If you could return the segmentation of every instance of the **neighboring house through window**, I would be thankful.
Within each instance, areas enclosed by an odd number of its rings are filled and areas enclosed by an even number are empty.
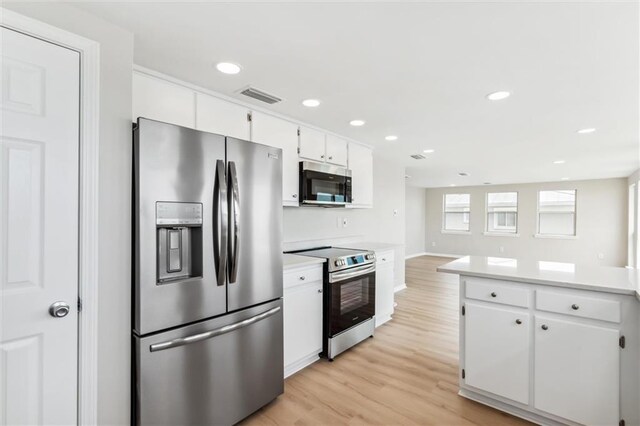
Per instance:
[[[538,235],[563,236],[576,236],[576,190],[545,190],[538,193]]]
[[[518,192],[500,192],[498,193],[487,193],[487,216],[486,231],[500,233],[517,233],[518,203]]]
[[[470,227],[470,194],[445,194],[443,202],[443,230],[448,231],[469,231]]]

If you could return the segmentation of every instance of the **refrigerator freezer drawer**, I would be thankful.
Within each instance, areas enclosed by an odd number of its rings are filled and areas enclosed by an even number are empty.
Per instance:
[[[278,299],[252,308],[195,324],[146,337],[134,336],[135,352],[135,371],[137,382],[135,405],[135,423],[145,425],[229,425],[238,422],[274,399],[284,391],[283,376],[283,327],[282,300]]]

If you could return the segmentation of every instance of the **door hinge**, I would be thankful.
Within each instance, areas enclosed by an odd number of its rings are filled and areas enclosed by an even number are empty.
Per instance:
[[[297,149],[297,153],[300,154],[300,149],[299,146]]]
[[[465,369],[462,369],[462,373],[461,374],[463,379],[465,378],[466,372],[465,374]]]
[[[252,113],[250,112],[248,113],[247,114],[247,120],[248,122],[252,122]]]
[[[623,419],[622,418],[619,422],[619,426],[625,426],[625,420]]]
[[[619,344],[620,348],[625,348],[626,342],[625,336],[621,336],[619,339]]]
[[[77,304],[77,308],[78,312],[82,312],[82,301],[80,297],[78,297]]]
[[[462,305],[461,312],[463,317],[464,316],[465,316],[466,311],[465,309],[465,305]]]
[[[300,136],[301,134],[300,128],[298,128],[297,131],[297,136]]]

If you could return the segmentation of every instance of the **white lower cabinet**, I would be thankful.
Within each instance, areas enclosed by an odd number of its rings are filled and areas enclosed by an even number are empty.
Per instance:
[[[580,290],[462,276],[460,289],[461,307],[460,327],[461,395],[542,424],[556,424],[560,423],[598,425],[639,424],[638,327],[637,301],[634,297]]]
[[[322,349],[323,288],[322,279],[322,265],[315,265],[309,268],[300,268],[285,271],[284,290],[284,371],[286,377],[296,372],[317,360]]]
[[[465,337],[465,380],[466,384],[524,404],[529,402],[529,348],[530,344],[529,321],[529,314],[525,311],[518,311],[501,307],[484,306],[470,302],[465,305],[466,312],[465,317],[466,332]]]
[[[394,250],[376,252],[376,315],[376,327],[381,325],[390,320],[394,310]]]
[[[559,320],[537,315],[535,322],[535,355],[534,380],[535,384],[534,403],[535,408],[585,425],[617,425],[620,419],[619,403],[620,399],[620,363],[619,330],[580,323],[570,320]]]

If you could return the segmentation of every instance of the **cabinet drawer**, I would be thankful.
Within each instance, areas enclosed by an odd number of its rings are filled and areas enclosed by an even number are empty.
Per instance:
[[[579,294],[564,293],[541,290],[536,290],[536,308],[539,310],[563,314],[612,322],[617,323],[621,323],[621,305],[619,301],[586,296]]]
[[[316,281],[322,281],[323,277],[323,273],[322,264],[315,266],[307,268],[298,268],[294,270],[284,271],[284,288],[290,287],[296,285],[303,284]]]
[[[523,307],[529,307],[529,290],[524,288],[519,287],[515,284],[493,280],[484,279],[466,278],[465,281],[466,285],[465,296],[468,298],[509,305]]]
[[[394,253],[393,249],[388,251],[378,252],[376,254],[376,265],[379,266],[385,264],[393,264],[394,262]]]

